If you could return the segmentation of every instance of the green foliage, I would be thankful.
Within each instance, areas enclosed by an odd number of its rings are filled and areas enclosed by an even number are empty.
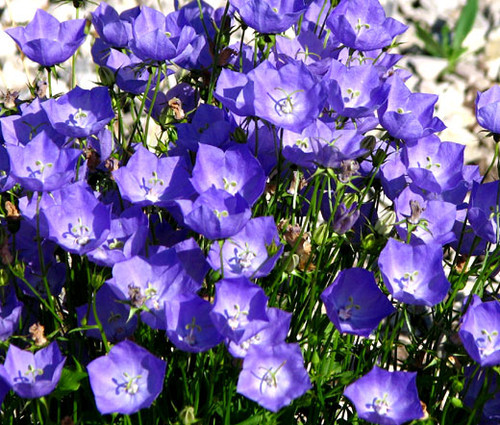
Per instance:
[[[442,26],[440,33],[436,36],[431,32],[429,28],[423,28],[418,22],[416,25],[417,36],[423,41],[426,52],[432,56],[444,58],[448,60],[448,64],[447,71],[453,72],[459,59],[467,50],[463,45],[465,39],[472,29],[478,10],[478,0],[467,0],[453,29],[451,29],[447,23]]]

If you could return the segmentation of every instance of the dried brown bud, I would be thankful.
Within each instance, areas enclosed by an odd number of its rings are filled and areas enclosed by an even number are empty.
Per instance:
[[[19,212],[17,208],[12,202],[8,201],[5,202],[5,207],[7,211],[7,220],[18,221],[21,217]]]
[[[232,55],[233,56],[237,54],[235,50],[228,47],[226,47],[219,53],[218,62],[218,66],[223,66],[227,65],[228,62]]]
[[[110,156],[105,162],[105,167],[108,171],[113,172],[119,169],[119,161],[115,158],[111,158]]]
[[[0,258],[3,264],[6,265],[12,264],[14,260],[14,258],[10,251],[8,243],[8,238],[4,237],[2,241],[0,243]]]
[[[411,216],[408,218],[408,222],[412,224],[416,225],[419,223],[421,214],[425,211],[425,207],[422,207],[417,200],[411,200],[410,203]]]
[[[339,175],[339,179],[341,182],[346,183],[350,180],[353,175],[357,174],[358,171],[360,167],[358,162],[355,160],[343,160],[340,165],[341,171]]]
[[[128,294],[130,301],[131,305],[135,307],[140,307],[144,304],[145,298],[142,294],[140,288],[131,284],[128,287]]]
[[[47,91],[48,85],[47,81],[43,80],[37,80],[35,84],[35,94],[38,98],[42,99],[46,98]]]
[[[12,91],[9,89],[4,93],[2,95],[4,107],[8,109],[12,109],[16,108],[16,101],[19,95],[19,91]]]
[[[90,148],[86,148],[85,150],[84,148],[84,154],[86,158],[87,162],[88,169],[91,171],[95,171],[97,167],[100,163],[101,162],[100,155],[94,149]]]
[[[173,110],[174,116],[176,120],[181,120],[185,118],[185,113],[182,107],[182,101],[176,97],[172,97],[168,102],[168,107]]]
[[[36,346],[42,346],[46,344],[47,344],[47,340],[44,335],[44,326],[39,323],[35,323],[29,327],[29,331],[31,339],[33,340]]]

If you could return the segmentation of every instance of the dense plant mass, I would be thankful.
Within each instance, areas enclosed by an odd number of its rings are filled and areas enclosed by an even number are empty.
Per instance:
[[[498,181],[484,183],[477,166],[464,164],[464,146],[438,137],[445,124],[433,114],[438,95],[412,92],[406,84],[412,73],[397,66],[401,56],[390,52],[407,26],[387,16],[377,0],[251,1],[230,0],[219,11],[199,0],[168,14],[143,6],[119,12],[102,2],[89,17],[62,22],[39,10],[28,26],[6,30],[26,56],[40,65],[39,79],[30,86],[31,97],[3,103],[0,118],[0,298],[0,423],[5,424],[265,424],[379,423],[492,424],[499,422],[500,306],[498,299],[500,188]],[[98,70],[95,87],[87,91],[73,82],[68,93],[52,93],[58,67],[84,60],[76,54],[86,35],[95,34],[91,53]],[[499,86],[477,96],[477,119],[496,143],[500,138]],[[499,166],[497,145],[491,167]]]

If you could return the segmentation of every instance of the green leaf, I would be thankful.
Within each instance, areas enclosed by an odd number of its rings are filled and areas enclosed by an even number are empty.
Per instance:
[[[423,29],[417,22],[416,27],[416,34],[419,39],[423,41],[424,45],[426,51],[433,56],[440,57],[444,57],[443,51],[441,46],[433,37],[430,32]]]
[[[70,393],[78,390],[80,386],[80,381],[87,377],[87,373],[79,367],[76,370],[65,367],[62,372],[60,380],[54,393],[55,397],[62,397]]]
[[[467,35],[468,35],[472,28],[478,11],[478,0],[467,0],[467,2],[463,8],[457,21],[454,30],[452,45],[452,49],[456,50],[460,48]]]

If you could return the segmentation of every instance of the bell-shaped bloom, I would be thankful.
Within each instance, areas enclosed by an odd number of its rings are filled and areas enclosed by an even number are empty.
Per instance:
[[[255,115],[266,120],[279,127],[291,130],[295,132],[300,132],[314,121],[320,114],[325,104],[327,94],[324,84],[318,81],[301,61],[291,61],[278,69],[267,59],[246,75],[226,69],[222,71],[216,87],[215,97],[225,106],[233,112],[241,116]]]
[[[49,346],[41,349],[34,353],[26,350],[22,350],[11,344],[8,349],[4,364],[0,366],[0,376],[11,388],[17,395],[23,398],[35,398],[42,397],[51,393],[55,388],[61,376],[66,357],[63,357],[56,342],[52,342]]]
[[[298,344],[291,344],[283,343],[278,345],[255,345],[250,347],[243,363],[243,368],[240,373],[237,385],[237,392],[254,401],[263,407],[271,411],[276,412],[307,392],[312,386],[307,372],[305,368],[301,351]]]
[[[6,144],[19,145],[25,145],[41,132],[45,133],[54,142],[60,146],[64,143],[66,137],[57,132],[51,125],[44,110],[41,107],[42,101],[37,97],[30,104],[24,103],[19,108],[22,115],[15,115],[5,116],[0,119],[1,131]]]
[[[334,8],[327,21],[328,26],[339,41],[346,46],[353,49],[364,51],[368,51],[383,48],[390,45],[394,37],[406,31],[407,26],[392,18],[386,18],[384,9],[378,0],[341,0],[339,4]]]
[[[52,98],[41,104],[42,109],[44,110],[53,128],[60,133],[66,136],[78,138],[88,137],[89,135],[98,133],[107,124],[114,118],[115,114],[111,104],[111,99],[107,87],[96,87],[90,90],[86,90],[76,86],[75,88],[57,99]]]
[[[464,155],[465,146],[461,144],[450,142],[442,142],[435,134],[421,139],[414,145],[403,147],[403,161],[407,167],[407,173],[413,186],[432,193],[441,194],[456,188],[464,179],[463,175]],[[465,196],[466,189],[465,186],[463,195]]]
[[[476,103],[475,101],[476,111],[476,118],[478,123],[484,128],[496,134],[500,134],[500,86],[496,85],[483,92],[477,92]]]
[[[243,358],[246,357],[249,348],[254,345],[272,346],[284,343],[289,331],[292,314],[277,308],[268,308],[267,313],[269,320],[268,324],[261,330],[251,337],[239,343],[232,341],[228,341],[227,347],[232,356],[239,358]]]
[[[239,13],[245,24],[261,33],[279,33],[285,31],[298,21],[301,14],[307,10],[310,0],[274,0],[270,1],[262,0],[231,0],[230,3]]]
[[[325,74],[324,79],[331,81],[330,86],[328,102],[336,113],[346,117],[355,118],[372,115],[375,110],[385,102],[389,90],[389,86],[382,83],[378,70],[371,64],[364,64],[356,66],[347,66],[337,60],[331,61],[329,71]],[[339,86],[337,90],[335,86]]]
[[[77,254],[84,254],[100,246],[106,239],[109,232],[111,221],[111,215],[110,206],[105,205],[97,200],[86,183],[78,182],[65,187],[59,191],[60,202],[46,208],[41,208],[42,221],[48,230],[49,238],[57,243],[69,252]]]
[[[206,351],[222,342],[224,338],[215,327],[211,319],[209,314],[213,307],[211,303],[191,293],[178,296],[166,301],[165,305],[166,323],[166,334],[170,340],[178,349],[189,352],[201,352]]]
[[[10,157],[11,169],[11,177],[25,189],[31,191],[51,191],[59,189],[66,185],[70,184],[75,177],[75,172],[78,160],[81,155],[81,151],[76,149],[66,148],[60,148],[48,137],[46,133],[40,133],[25,146],[6,145]]]
[[[227,338],[234,342],[239,343],[251,337],[261,330],[268,324],[269,320],[266,312],[267,304],[267,297],[262,288],[246,279],[248,278],[240,277],[242,278],[224,279],[216,284],[216,289],[215,300],[213,309],[210,313],[211,318],[218,331]]]
[[[388,371],[375,366],[371,371],[350,385],[345,389],[344,394],[354,405],[359,417],[371,423],[385,425],[399,425],[409,421],[422,418],[424,414],[418,394],[416,382],[416,372]]]
[[[170,249],[154,254],[162,260],[156,258],[148,259],[138,256],[115,264],[112,271],[113,277],[107,281],[119,300],[127,301],[131,306],[141,310],[141,319],[149,326],[155,329],[165,329],[165,302],[183,293],[194,294],[199,288],[199,284],[191,279],[180,262],[174,249]]]
[[[231,128],[231,124],[224,110],[208,104],[200,104],[193,115],[190,123],[181,123],[176,125],[178,136],[177,146],[197,152],[199,144],[210,145],[220,147],[224,147],[228,144]],[[188,112],[189,105],[186,105],[182,102],[184,112]]]
[[[91,387],[94,395],[97,408],[101,414],[118,413],[130,415],[144,408],[149,407],[161,392],[166,369],[166,362],[156,357],[140,346],[130,341],[123,341],[114,346],[106,356],[99,357],[88,364],[87,368]]]
[[[420,194],[408,187],[402,191],[394,202],[397,222],[406,221],[406,225],[397,225],[396,228],[401,239],[405,240],[407,236],[407,231],[409,224],[417,227],[412,231],[411,239],[411,243],[437,243],[443,245],[454,240],[455,236],[452,231],[456,216],[456,205],[449,202],[445,202],[440,200],[426,199]]]
[[[26,27],[18,27],[5,30],[10,37],[12,37],[26,56],[33,61],[47,67],[62,63],[72,56],[84,41],[86,36],[85,31],[86,19],[81,19],[71,20],[61,23],[53,16],[41,9],[38,9],[34,17]]]
[[[391,238],[380,254],[378,263],[382,274],[385,285],[394,298],[407,304],[411,304],[432,306],[442,301],[447,294],[450,287],[450,283],[445,276],[442,263],[443,259],[443,251],[441,245],[433,244],[409,245]]]
[[[141,145],[138,145],[135,152],[130,159],[126,166],[118,169],[113,174],[123,198],[139,206],[154,205],[164,206],[177,199],[188,198],[195,192],[189,181],[188,164],[184,157],[165,157],[159,158]]]
[[[348,333],[367,337],[378,326],[382,319],[393,313],[395,310],[391,303],[378,287],[372,272],[359,268],[352,268],[341,271],[332,284],[323,291],[321,298],[325,305],[328,316],[340,332]]]
[[[110,45],[98,38],[94,43],[91,50],[93,60],[98,65],[106,68],[112,71],[116,85],[122,90],[134,94],[142,94],[146,90],[149,80],[151,87],[155,87],[158,81],[158,75],[162,81],[165,75],[165,73],[159,74],[159,70],[156,70],[155,74],[150,81],[151,74],[148,68],[144,66],[144,62],[132,53],[128,51],[123,51],[115,49]],[[150,94],[155,91],[151,89]]]
[[[120,16],[116,10],[105,2],[101,2],[99,5],[91,14],[92,23],[96,31],[101,39],[114,47],[122,48],[127,46],[132,36],[132,25],[130,21]]]
[[[473,300],[462,319],[462,323],[459,331],[459,335],[468,354],[478,363],[483,367],[500,365],[500,304],[497,300],[484,302],[475,294]]]
[[[172,12],[166,17],[160,12],[143,5],[139,14],[135,19],[133,23],[133,37],[130,41],[129,45],[135,55],[145,61],[172,61],[177,62],[189,56],[193,48],[191,45],[196,36],[196,32],[191,26],[185,25],[180,25],[177,21],[179,16],[178,12]]]
[[[413,93],[409,90],[401,79],[396,75],[386,81],[390,85],[390,89],[387,101],[379,108],[378,113],[381,125],[395,138],[412,141],[443,130],[446,128],[442,121],[438,118],[434,116],[434,107],[438,99],[438,95],[419,93]]]
[[[216,270],[221,270],[225,277],[229,277],[244,276],[248,278],[256,278],[265,276],[270,273],[283,250],[283,246],[280,242],[277,229],[273,217],[258,217],[248,221],[242,230],[225,241],[222,246],[222,254],[220,244],[213,243],[209,253],[208,260],[212,268]]]
[[[262,194],[265,187],[266,176],[259,162],[246,146],[242,146],[238,145],[229,149],[225,152],[214,146],[200,144],[197,153],[195,165],[193,169],[191,182],[196,191],[200,194],[213,187],[217,189],[224,190],[233,195],[238,193],[247,201],[249,205],[253,205]]]
[[[183,215],[185,224],[193,230],[212,240],[228,238],[239,232],[246,224],[251,216],[251,211],[247,201],[238,193],[232,195],[225,190],[212,187],[200,195],[194,202],[187,200],[177,201]]]
[[[476,235],[492,243],[497,243],[499,239],[497,221],[500,210],[499,193],[500,195],[500,185],[499,181],[495,181],[481,184],[474,182],[470,199],[468,217],[470,224]]]
[[[125,210],[119,217],[111,218],[110,231],[105,242],[96,249],[87,254],[90,260],[97,264],[111,267],[116,263],[128,259],[143,252],[148,234],[148,218],[139,206],[134,206]]]
[[[17,329],[23,308],[23,303],[18,300],[13,289],[11,290],[5,288],[1,301],[0,308],[0,341],[6,341]]]
[[[326,91],[324,85],[318,81],[301,61],[290,62],[278,69],[268,61],[264,61],[256,68],[248,74],[248,78],[253,84],[254,95],[253,104],[257,116],[264,119],[277,126],[297,132],[301,131],[317,118],[325,105],[326,97]]]
[[[96,313],[105,335],[109,342],[115,343],[133,335],[137,326],[138,319],[135,315],[130,318],[130,306],[122,302],[116,295],[109,285],[104,283],[95,295],[95,299]],[[79,326],[97,326],[92,304],[86,304],[76,308]],[[102,336],[99,330],[95,328],[90,328],[84,333],[88,336],[100,340]]]

